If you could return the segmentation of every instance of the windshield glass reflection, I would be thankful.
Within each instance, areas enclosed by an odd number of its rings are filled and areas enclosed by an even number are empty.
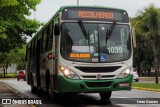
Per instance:
[[[108,62],[123,61],[129,59],[131,54],[131,47],[130,34],[130,30],[128,25],[121,25],[117,24],[115,25],[111,35],[108,38],[106,35],[109,28],[110,30],[110,28],[112,24],[97,24],[87,23],[83,23],[83,25],[87,34],[88,38],[86,38],[86,35],[84,35],[83,31],[79,25],[77,24],[79,23],[63,23],[62,28],[61,47],[61,53],[62,57],[69,60],[85,62]]]

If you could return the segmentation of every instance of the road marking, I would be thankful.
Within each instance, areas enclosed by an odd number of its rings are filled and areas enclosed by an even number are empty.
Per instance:
[[[111,97],[114,98],[130,98],[128,97]]]
[[[134,105],[129,104],[113,104],[116,105],[124,107],[139,107]]]
[[[150,104],[150,105],[159,107],[160,105],[158,104]]]
[[[36,107],[36,105],[33,105],[31,104],[32,107]]]

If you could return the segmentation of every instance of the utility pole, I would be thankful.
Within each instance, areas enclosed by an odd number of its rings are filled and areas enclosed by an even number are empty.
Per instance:
[[[79,0],[77,0],[77,7],[79,4]]]
[[[158,63],[158,55],[157,50],[155,44],[155,37],[153,37],[153,48],[154,60],[155,74],[155,80],[156,84],[160,83],[158,81],[158,74],[159,76],[158,70],[159,72]]]
[[[36,20],[36,10],[34,10],[34,20]]]

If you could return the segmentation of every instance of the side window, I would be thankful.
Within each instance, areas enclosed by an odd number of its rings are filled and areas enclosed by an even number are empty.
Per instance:
[[[31,47],[29,47],[29,44],[26,48],[26,61],[29,61],[31,57]]]
[[[31,51],[30,58],[34,57],[33,56],[33,42],[31,42],[31,46],[30,49],[31,47]]]
[[[40,45],[41,49],[41,53],[43,53],[43,32],[41,32],[41,45],[40,43],[41,47]]]
[[[53,26],[54,24],[53,23],[51,24],[47,27],[46,28],[42,33],[41,36],[41,53],[45,53],[43,52],[48,51],[52,49],[53,35]]]
[[[42,40],[41,49],[41,53],[44,53],[46,50],[46,44],[47,34],[47,30],[44,30],[42,33],[42,38],[41,42]]]
[[[32,43],[32,56],[35,57],[35,39]]]
[[[25,61],[28,61],[28,46],[26,46],[26,52]]]
[[[55,24],[50,24],[48,28],[48,36],[47,40],[48,44],[48,50],[51,50],[52,48],[53,36],[53,25]]]
[[[34,53],[33,46],[34,45],[32,40],[31,45],[31,58],[32,58]]]
[[[47,47],[46,43],[47,41],[46,42],[47,38],[47,28],[44,32],[43,37],[43,52],[45,52]]]
[[[49,32],[49,26],[48,26],[45,31],[46,31],[46,35],[47,33],[46,38],[46,42],[45,51],[48,51],[48,44]]]
[[[32,44],[29,48],[29,57],[31,60],[32,51],[32,47],[31,49],[32,46]]]

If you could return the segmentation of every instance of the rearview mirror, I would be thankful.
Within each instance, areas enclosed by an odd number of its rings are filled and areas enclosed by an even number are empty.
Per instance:
[[[133,43],[133,47],[136,48],[136,37],[135,32],[135,28],[132,28],[132,33]]]
[[[60,25],[59,24],[55,24],[54,29],[54,35],[57,36],[60,34]]]

